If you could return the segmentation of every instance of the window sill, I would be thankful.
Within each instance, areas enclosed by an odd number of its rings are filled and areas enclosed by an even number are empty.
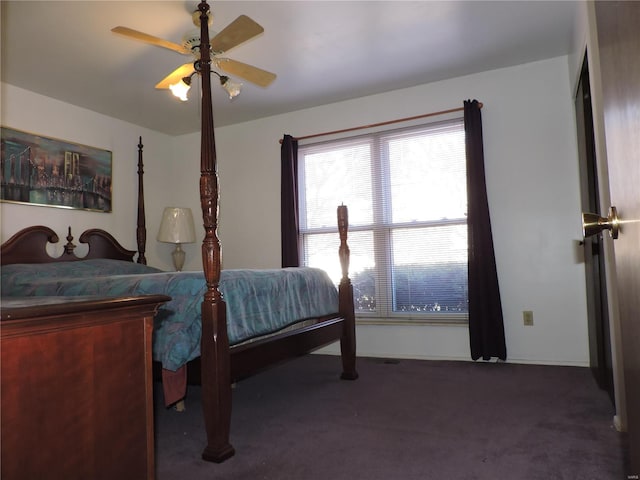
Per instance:
[[[433,317],[435,318],[409,318],[405,317],[389,318],[375,318],[357,317],[356,315],[356,325],[370,325],[393,326],[439,326],[468,327],[468,319],[463,317],[451,318]]]

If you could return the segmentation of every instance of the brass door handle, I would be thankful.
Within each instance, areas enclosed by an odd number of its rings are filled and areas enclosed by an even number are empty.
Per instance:
[[[620,231],[620,221],[617,214],[617,210],[615,206],[609,208],[609,213],[607,218],[600,217],[598,214],[590,213],[583,213],[582,215],[583,235],[585,238],[599,233],[604,230],[609,230],[609,233],[612,239],[617,239]]]

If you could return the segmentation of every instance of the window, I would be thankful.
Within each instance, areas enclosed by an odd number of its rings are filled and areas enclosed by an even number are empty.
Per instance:
[[[342,203],[349,208],[349,244],[351,255],[349,272],[354,288],[354,299],[358,317],[377,319],[466,319],[468,310],[467,267],[467,206],[464,128],[462,118],[454,121],[370,134],[322,143],[299,146],[300,236],[303,265],[325,268],[337,284],[341,275],[337,252],[339,244],[336,221],[336,207]]]

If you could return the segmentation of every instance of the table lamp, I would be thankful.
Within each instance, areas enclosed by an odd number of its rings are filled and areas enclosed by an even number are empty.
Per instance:
[[[166,207],[164,210],[160,227],[156,240],[167,243],[172,243],[176,245],[175,249],[172,253],[173,261],[176,271],[181,271],[185,261],[185,252],[181,249],[181,244],[195,242],[195,231],[192,213],[189,208],[171,207]]]

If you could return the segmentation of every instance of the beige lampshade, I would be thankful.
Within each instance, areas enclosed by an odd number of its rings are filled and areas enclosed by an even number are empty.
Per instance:
[[[169,243],[174,243],[178,244],[195,242],[195,228],[192,213],[189,208],[172,207],[168,207],[164,209],[160,228],[157,237],[158,241]]]

